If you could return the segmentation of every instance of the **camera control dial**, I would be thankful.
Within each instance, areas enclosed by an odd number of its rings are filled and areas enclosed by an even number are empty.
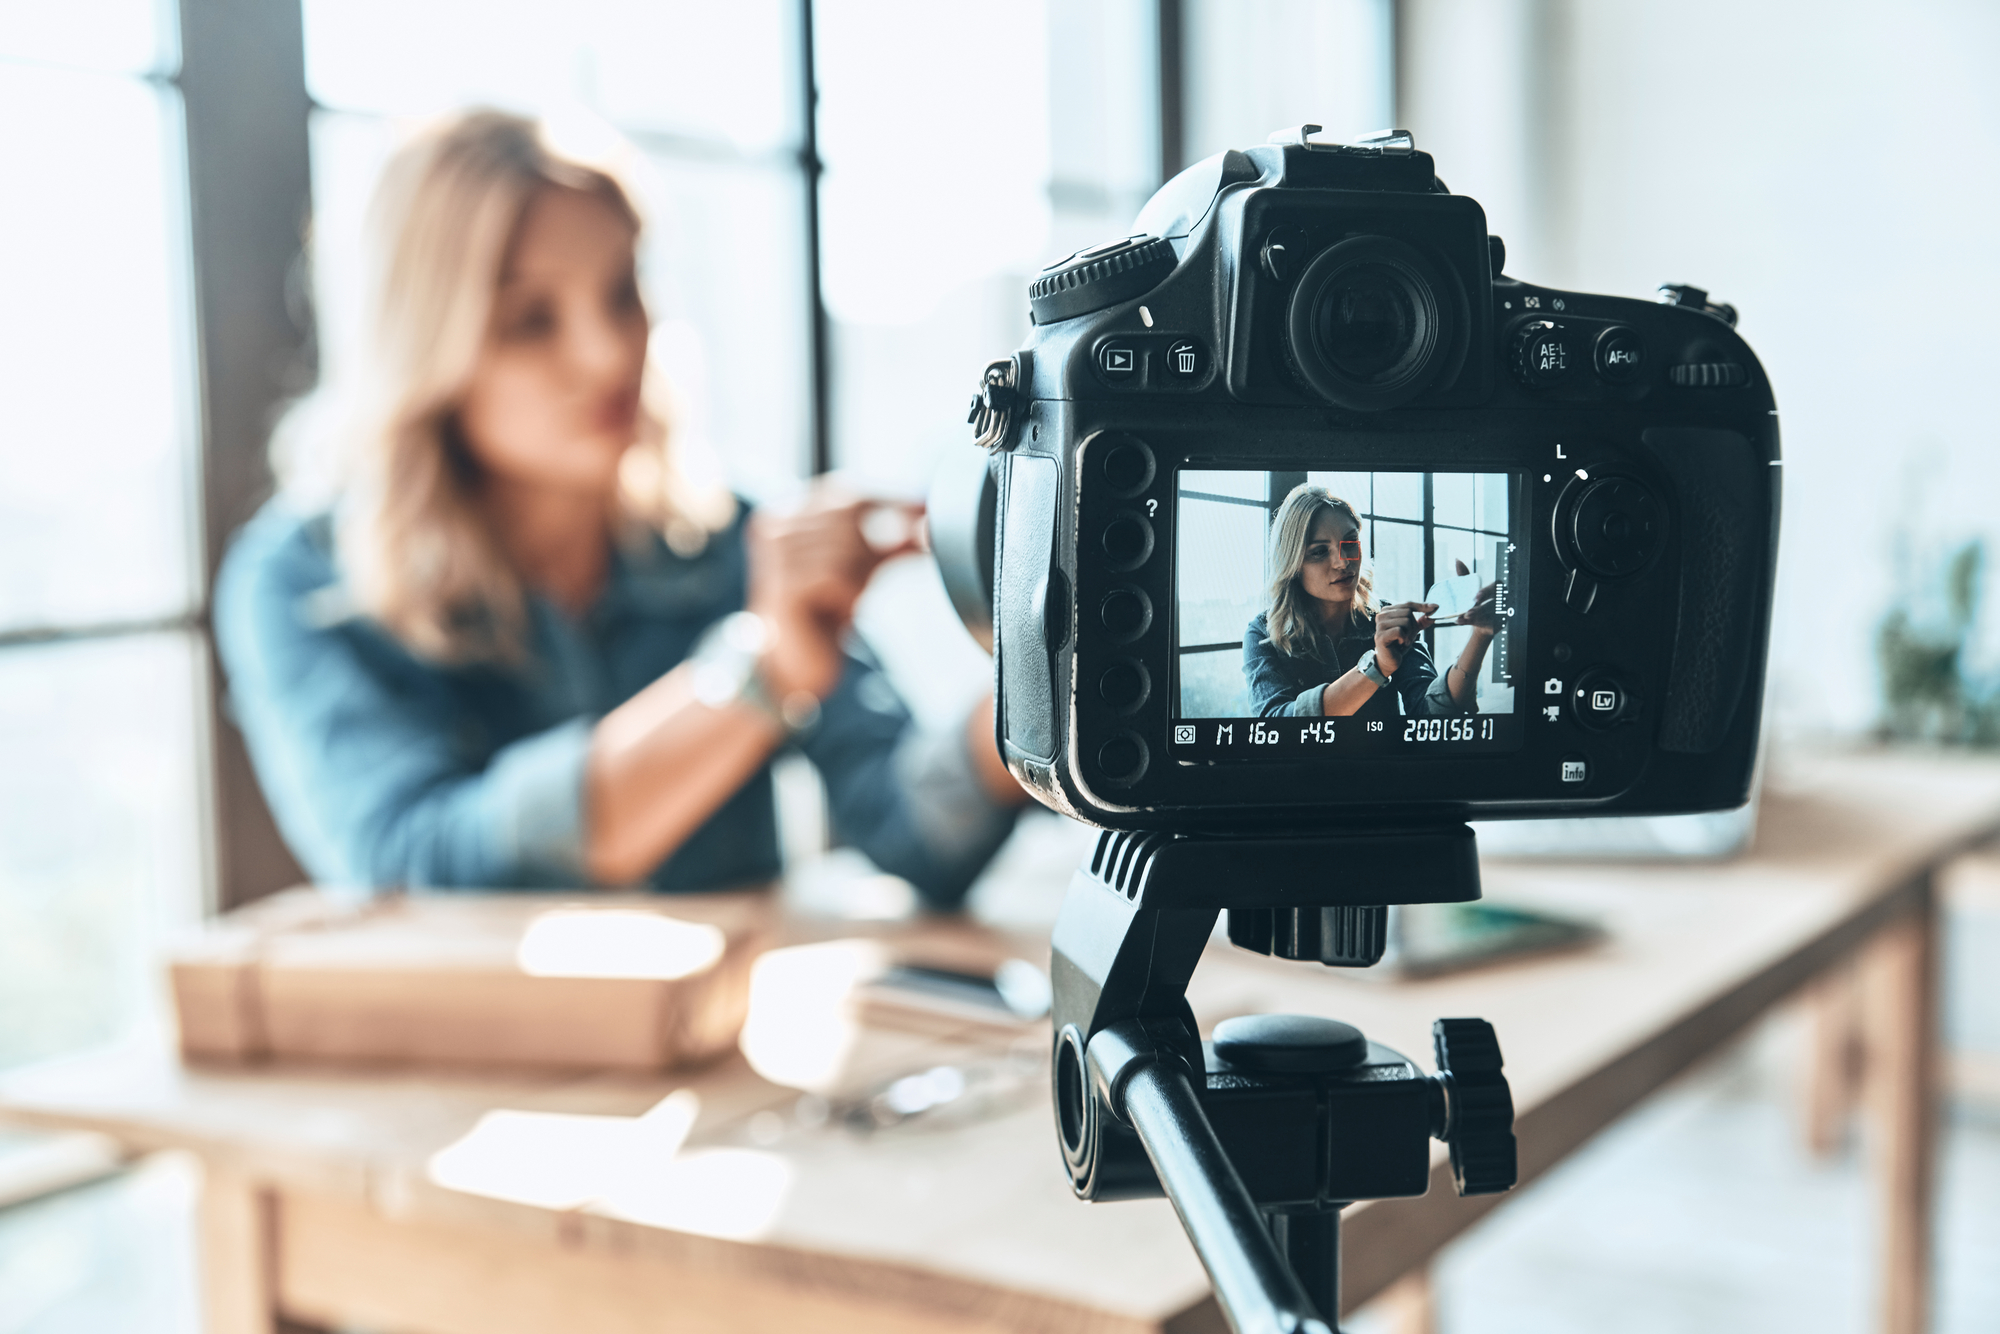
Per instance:
[[[1172,272],[1178,260],[1169,241],[1141,235],[1081,251],[1048,268],[1029,286],[1030,305],[1036,324],[1045,325],[1088,314],[1146,294]]]
[[[1623,476],[1593,480],[1578,494],[1570,514],[1570,528],[1576,553],[1584,567],[1602,578],[1616,578],[1636,573],[1649,562],[1660,544],[1662,525],[1658,505],[1651,491],[1640,482]]]

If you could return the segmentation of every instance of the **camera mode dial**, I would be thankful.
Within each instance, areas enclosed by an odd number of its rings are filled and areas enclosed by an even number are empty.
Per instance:
[[[1172,272],[1178,261],[1170,242],[1143,234],[1081,251],[1044,270],[1029,286],[1030,306],[1036,325],[1046,325],[1088,314],[1146,294]]]

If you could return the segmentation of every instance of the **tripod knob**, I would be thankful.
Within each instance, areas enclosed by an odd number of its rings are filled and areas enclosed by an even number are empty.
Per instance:
[[[1280,908],[1232,908],[1228,910],[1228,934],[1233,944],[1253,951],[1288,959],[1319,962],[1334,967],[1370,967],[1385,955],[1387,911],[1385,905],[1345,905],[1328,907]]]
[[[1517,1184],[1517,1161],[1511,1092],[1502,1070],[1503,1060],[1493,1027],[1481,1018],[1439,1019],[1433,1024],[1433,1041],[1446,1112],[1436,1135],[1449,1145],[1451,1165],[1460,1196],[1501,1193]]]

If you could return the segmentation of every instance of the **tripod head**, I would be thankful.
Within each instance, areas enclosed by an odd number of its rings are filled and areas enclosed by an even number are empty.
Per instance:
[[[1448,1143],[1460,1194],[1503,1192],[1516,1182],[1511,1099],[1493,1029],[1478,1019],[1441,1019],[1433,1026],[1437,1076],[1336,1019],[1290,1015],[1244,1016],[1217,1025],[1212,1042],[1202,1042],[1185,991],[1222,911],[1233,943],[1258,952],[1335,966],[1368,966],[1381,958],[1386,938],[1385,884],[1405,903],[1470,901],[1480,894],[1473,832],[1459,825],[1287,838],[1233,839],[1106,831],[1072,879],[1053,937],[1054,1088],[1060,1146],[1074,1191],[1094,1202],[1168,1195],[1210,1274],[1225,1314],[1238,1332],[1330,1329],[1338,1314],[1338,1212],[1350,1201],[1424,1194],[1432,1136]]]

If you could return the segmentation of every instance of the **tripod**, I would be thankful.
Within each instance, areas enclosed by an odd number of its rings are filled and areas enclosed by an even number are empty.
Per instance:
[[[1285,1015],[1245,1016],[1217,1025],[1212,1042],[1202,1043],[1184,993],[1220,911],[1228,910],[1231,941],[1259,952],[1341,966],[1367,966],[1382,957],[1387,928],[1380,886],[1399,884],[1398,902],[1461,902],[1479,897],[1473,833],[1462,826],[1293,838],[1229,839],[1106,832],[1072,879],[1053,937],[1054,1086],[1059,1140],[1075,1193],[1094,1202],[1167,1195],[1209,1274],[1225,1316],[1237,1334],[1331,1334],[1338,1318],[1340,1209],[1356,1200],[1422,1195],[1428,1186],[1428,1139],[1446,1141],[1460,1194],[1494,1193],[1513,1186],[1516,1173],[1511,1100],[1493,1030],[1481,1019],[1442,1019],[1433,1026],[1438,1076],[1335,1019]]]

